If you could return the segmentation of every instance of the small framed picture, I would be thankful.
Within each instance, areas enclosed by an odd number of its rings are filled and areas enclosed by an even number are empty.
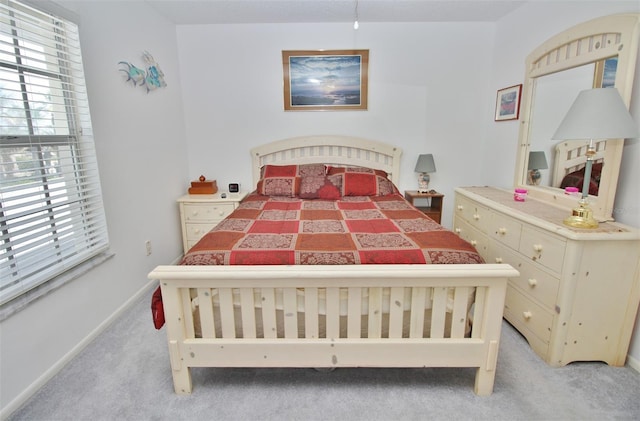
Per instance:
[[[497,91],[495,117],[495,121],[516,120],[519,118],[520,104],[520,100],[522,88],[522,84],[517,85],[502,89]]]

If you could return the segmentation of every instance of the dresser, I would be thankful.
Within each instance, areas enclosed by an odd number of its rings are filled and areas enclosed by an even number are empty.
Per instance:
[[[574,229],[561,223],[570,212],[530,198],[523,202],[514,201],[513,192],[490,187],[456,188],[454,211],[454,230],[473,245],[488,263],[508,263],[520,272],[520,276],[509,280],[504,312],[505,319],[523,334],[532,348],[544,361],[553,366],[562,366],[574,361],[602,361],[615,366],[624,366],[640,300],[640,230],[616,223],[601,223],[597,229]]]
[[[247,194],[247,192],[240,192],[238,193],[224,193],[226,197],[222,197],[222,193],[211,194],[185,195],[176,200],[179,205],[184,254],[210,230],[221,221],[235,210]]]

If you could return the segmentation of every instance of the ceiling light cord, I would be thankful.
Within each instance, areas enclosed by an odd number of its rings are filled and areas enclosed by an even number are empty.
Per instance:
[[[355,20],[353,26],[354,30],[356,30],[359,28],[359,24],[358,7],[358,0],[356,0],[355,3]]]

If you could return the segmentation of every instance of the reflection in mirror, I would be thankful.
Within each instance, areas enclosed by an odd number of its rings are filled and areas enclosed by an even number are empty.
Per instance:
[[[542,177],[542,174],[540,170],[545,170],[549,168],[547,163],[545,151],[532,151],[529,153],[528,164],[528,171],[529,169],[527,184],[532,185],[539,185]]]
[[[579,172],[584,166],[578,155],[581,151],[568,151],[561,147],[556,149],[558,142],[551,139],[560,123],[580,91],[593,87],[597,71],[604,66],[590,63],[582,66],[543,76],[536,79],[534,84],[533,105],[530,129],[530,150],[544,152],[550,164],[551,171],[543,172],[535,185],[563,188],[569,186],[574,186],[580,176]],[[607,77],[612,78],[611,72],[607,72]],[[600,72],[600,81],[605,72]],[[567,142],[561,142],[563,146],[568,146]],[[526,184],[532,185],[529,179]],[[593,191],[597,196],[597,188]],[[569,178],[564,178],[570,174]]]

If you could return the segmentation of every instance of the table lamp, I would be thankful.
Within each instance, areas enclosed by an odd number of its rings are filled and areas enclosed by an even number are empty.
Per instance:
[[[434,160],[432,154],[421,154],[418,158],[414,171],[420,173],[418,177],[418,192],[423,193],[428,192],[428,185],[430,181],[429,173],[435,172],[436,170]]]
[[[581,198],[577,207],[573,209],[572,215],[564,220],[564,224],[576,228],[598,228],[598,223],[593,217],[592,211],[588,206],[589,187],[595,150],[594,140],[634,138],[640,136],[638,129],[620,95],[616,88],[595,88],[581,91],[552,138],[558,140],[588,140],[589,144],[586,154],[587,158],[585,166],[584,179]]]
[[[528,185],[540,185],[541,176],[540,169],[548,169],[548,166],[545,154],[543,151],[532,151],[529,153],[528,166]]]

